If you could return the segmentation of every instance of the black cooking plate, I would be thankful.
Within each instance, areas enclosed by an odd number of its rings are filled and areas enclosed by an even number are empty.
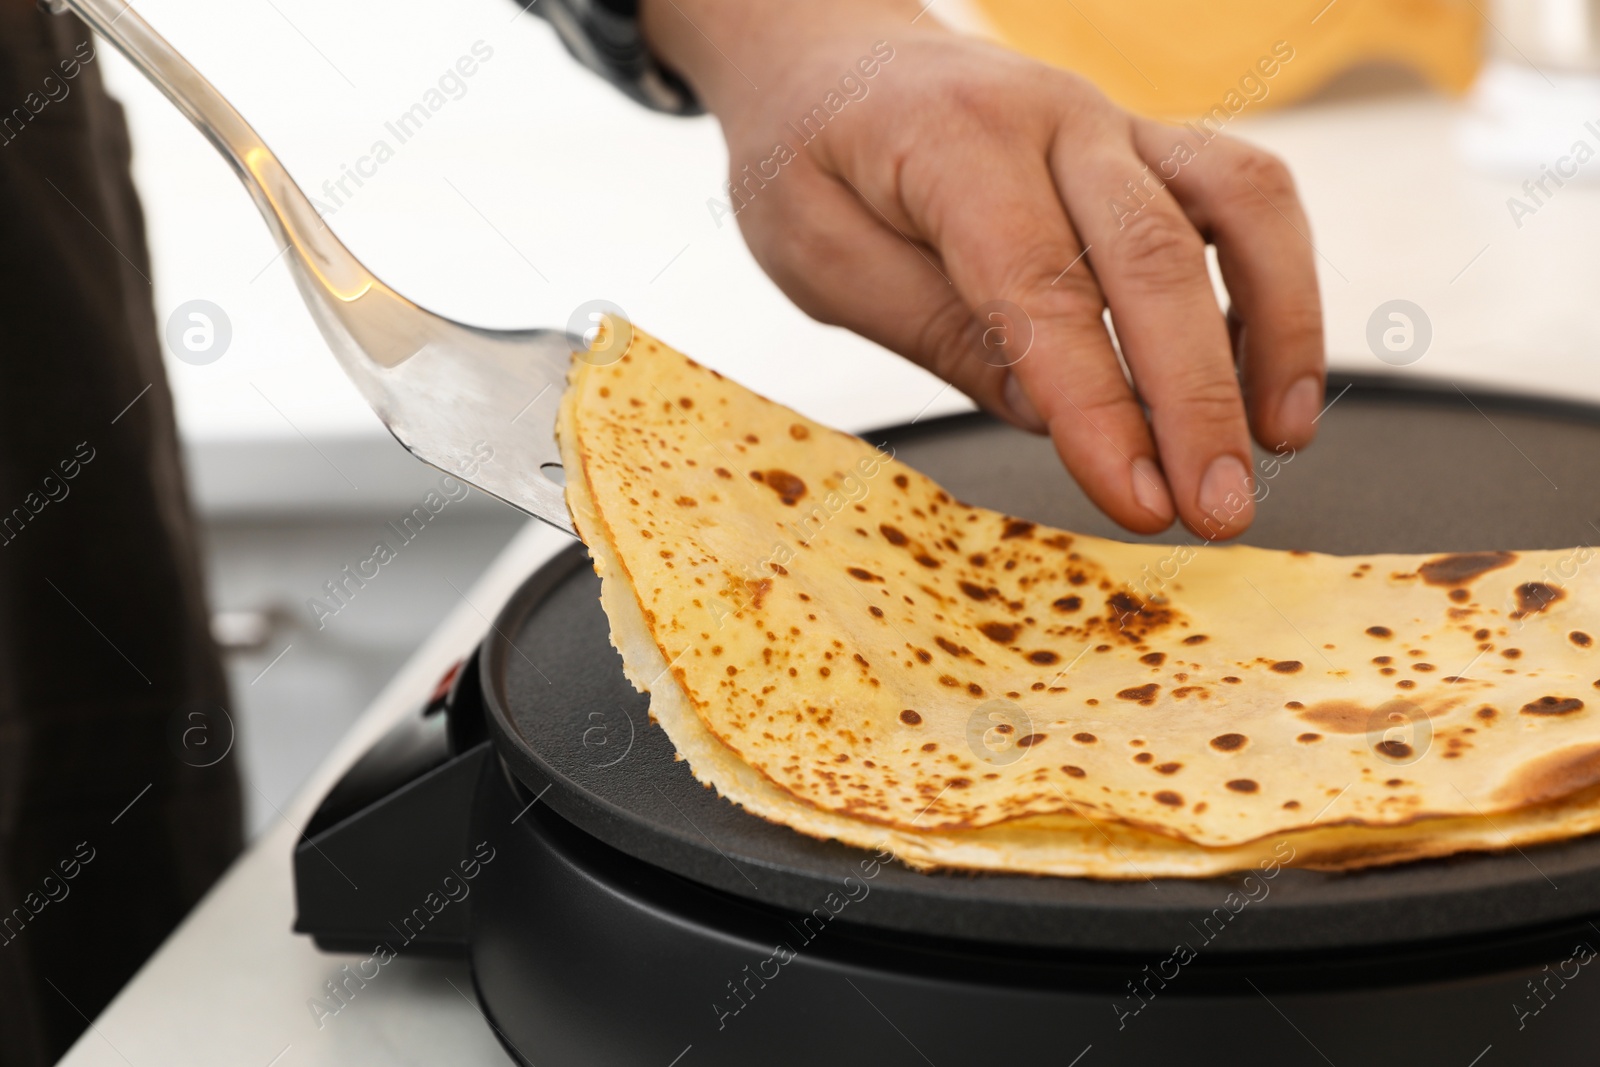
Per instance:
[[[532,796],[621,852],[729,893],[800,911],[812,909],[870,854],[833,842],[821,842],[748,814],[696,782],[621,671],[586,557],[576,545],[526,584],[500,615],[481,659],[491,732],[499,752]],[[1600,413],[1586,407],[1347,379],[1331,384],[1329,397],[1351,385],[1322,417],[1317,444],[1292,458],[1269,480],[1248,543],[1346,554],[1554,548],[1593,544],[1600,515]],[[1534,927],[1600,912],[1600,842],[1597,838],[1343,874],[1288,870],[1272,881],[1269,895],[1244,909],[1208,953],[1387,945]],[[1105,881],[968,873],[920,874],[897,865],[886,867],[850,914],[851,921],[947,938],[1108,951],[1165,951],[1241,885],[1241,877]],[[1126,537],[1092,506],[1064,471],[1049,443],[972,414],[874,435],[963,500],[1084,533]]]

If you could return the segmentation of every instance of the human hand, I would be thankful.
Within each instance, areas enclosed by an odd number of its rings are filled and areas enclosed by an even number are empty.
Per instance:
[[[1286,167],[1269,154],[1218,134],[1210,139],[1123,113],[1083,79],[939,27],[902,0],[815,0],[806,4],[759,5],[743,0],[644,0],[640,8],[646,37],[661,58],[685,77],[724,126],[738,223],[758,262],[802,309],[824,322],[846,326],[930,369],[1015,426],[1050,435],[1068,470],[1105,513],[1134,532],[1156,533],[1177,518],[1208,540],[1236,536],[1254,519],[1251,435],[1266,449],[1299,448],[1311,441],[1323,395],[1324,359],[1320,303],[1306,220]],[[1214,244],[1232,308],[1221,312],[1206,268],[1206,243]],[[1130,388],[1103,317],[1107,307],[1132,381]],[[1020,360],[1014,349],[1031,330],[1031,346]]]

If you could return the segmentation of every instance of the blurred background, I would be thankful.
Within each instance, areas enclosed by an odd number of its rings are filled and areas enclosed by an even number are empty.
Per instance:
[[[854,430],[958,410],[965,402],[936,380],[859,338],[806,320],[758,270],[727,215],[718,211],[727,159],[713,120],[664,118],[635,107],[570,61],[545,24],[508,1],[244,0],[225,9],[195,0],[140,0],[138,7],[255,125],[350,248],[391,286],[423,306],[465,322],[498,328],[564,324],[578,304],[603,297],[672,344],[817,418]],[[1584,0],[1218,0],[1201,6],[1172,0],[933,0],[929,13],[1084,73],[1122,103],[1144,113],[1223,129],[1281,154],[1295,171],[1309,210],[1335,368],[1600,400],[1589,354],[1599,349],[1600,211],[1600,6]],[[107,47],[95,59],[129,112],[155,264],[152,287],[163,325],[192,300],[210,301],[228,321],[227,349],[210,363],[167,354],[195,496],[205,528],[215,632],[228,649],[251,835],[264,829],[378,691],[524,521],[478,492],[449,504],[372,579],[337,601],[327,591],[436,486],[438,477],[394,444],[328,355],[254,209],[221,159],[177,112]],[[431,91],[446,101],[403,140],[390,125]],[[439,83],[463,55],[476,58],[475,74]]]

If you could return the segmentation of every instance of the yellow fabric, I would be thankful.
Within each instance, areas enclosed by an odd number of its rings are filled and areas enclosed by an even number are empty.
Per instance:
[[[1462,93],[1471,83],[1479,65],[1484,28],[1482,18],[1469,0],[1333,0],[1205,0],[974,0],[1005,42],[1017,50],[1087,77],[1118,103],[1142,115],[1187,120],[1221,105],[1231,91],[1249,110],[1282,105],[1308,96],[1341,72],[1368,62],[1389,62],[1409,67],[1442,91]]]

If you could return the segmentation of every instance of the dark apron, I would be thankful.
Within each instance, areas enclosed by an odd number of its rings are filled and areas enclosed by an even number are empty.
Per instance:
[[[54,1063],[216,879],[242,846],[236,753],[211,763],[231,736],[221,710],[229,704],[224,674],[208,630],[196,534],[181,470],[172,403],[161,366],[142,217],[129,174],[129,142],[120,106],[104,94],[92,36],[75,17],[43,14],[25,0],[0,0],[0,1065]]]

